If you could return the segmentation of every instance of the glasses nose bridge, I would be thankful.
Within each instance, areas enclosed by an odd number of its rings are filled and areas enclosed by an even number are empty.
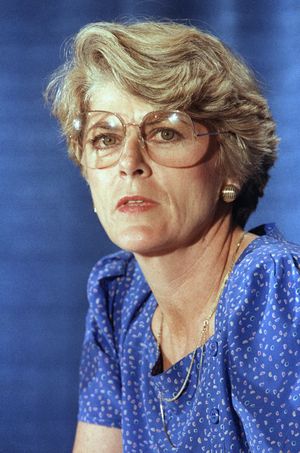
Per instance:
[[[145,145],[141,127],[142,127],[143,121],[139,123],[135,122],[124,122],[125,130],[125,135],[126,139],[128,137],[127,132],[128,130],[128,126],[132,126],[136,128],[138,128],[138,137],[139,141],[143,144],[143,146]]]
[[[133,126],[138,128],[139,132],[139,136],[142,136],[141,127],[143,122],[139,123],[136,123],[132,121],[130,121],[127,123],[124,122],[126,135],[127,135],[127,132],[128,126]]]

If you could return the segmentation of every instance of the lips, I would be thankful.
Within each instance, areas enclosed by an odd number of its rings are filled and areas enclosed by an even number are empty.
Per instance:
[[[121,198],[118,202],[116,206],[116,209],[121,210],[123,210],[127,208],[144,208],[153,206],[157,204],[154,200],[138,195],[134,195],[136,196],[125,196]]]

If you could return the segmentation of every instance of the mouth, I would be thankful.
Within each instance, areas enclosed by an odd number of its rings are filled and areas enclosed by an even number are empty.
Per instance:
[[[126,196],[121,198],[118,202],[116,206],[116,209],[120,211],[127,212],[134,212],[142,210],[149,209],[157,204],[154,200],[141,196],[137,195],[135,196]]]

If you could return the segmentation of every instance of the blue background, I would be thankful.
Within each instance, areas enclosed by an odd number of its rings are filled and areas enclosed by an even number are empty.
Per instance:
[[[1,215],[0,220],[1,255],[0,284],[1,309],[0,348],[0,453],[63,453],[71,451],[77,412],[78,369],[86,308],[85,288],[89,270],[99,257],[115,249],[106,238],[93,211],[87,187],[76,168],[67,160],[64,144],[60,137],[57,125],[44,106],[42,95],[49,74],[63,61],[62,42],[87,22],[135,17],[190,19],[192,23],[217,35],[244,57],[256,72],[278,123],[278,131],[281,138],[280,155],[264,198],[249,224],[275,221],[290,241],[300,242],[299,168],[300,164],[299,144],[300,46],[300,2],[296,0],[119,0],[13,1],[2,5],[0,15],[0,117],[1,121],[0,138]]]

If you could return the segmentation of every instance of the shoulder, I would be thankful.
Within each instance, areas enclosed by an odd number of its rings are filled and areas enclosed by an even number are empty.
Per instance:
[[[244,351],[246,357],[248,349],[256,352],[257,349],[270,350],[281,348],[285,343],[294,353],[298,347],[297,343],[300,333],[300,246],[290,243],[281,238],[267,235],[254,240],[243,253],[237,263],[229,281],[224,296],[224,320],[232,354],[236,351]]]
[[[242,254],[235,267],[229,280],[225,295],[227,300],[227,314],[234,324],[237,320],[242,325],[251,325],[250,319],[260,324],[265,323],[270,329],[274,328],[275,318],[278,322],[287,319],[291,322],[300,325],[300,246],[285,241],[282,237],[273,235],[261,236],[253,241]]]
[[[143,307],[148,298],[151,293],[150,289],[133,254],[125,251],[119,251],[119,252],[105,256],[98,261],[93,268],[89,276],[87,290],[90,311],[96,318],[98,322],[104,318],[114,325],[116,330],[120,329],[126,331],[131,321],[136,315],[139,309]]]
[[[295,279],[299,279],[300,271],[300,246],[287,241],[283,237],[273,225],[269,225],[265,227],[267,232],[253,241],[246,249],[241,256],[237,263],[236,270],[237,275],[247,275],[253,277],[258,276],[266,278],[273,278],[274,276],[279,279],[286,279],[290,280]],[[262,272],[260,274],[256,273],[258,269]]]
[[[113,297],[124,299],[124,296],[130,292],[144,292],[149,289],[141,270],[133,254],[132,253],[120,250],[118,252],[102,257],[91,270],[88,280],[87,289],[88,296],[90,303],[95,298],[103,297],[111,299]]]
[[[103,257],[95,264],[90,273],[88,281],[88,291],[92,291],[99,283],[102,280],[115,278],[124,276],[127,271],[129,263],[135,261],[133,256],[131,253],[122,250]]]

